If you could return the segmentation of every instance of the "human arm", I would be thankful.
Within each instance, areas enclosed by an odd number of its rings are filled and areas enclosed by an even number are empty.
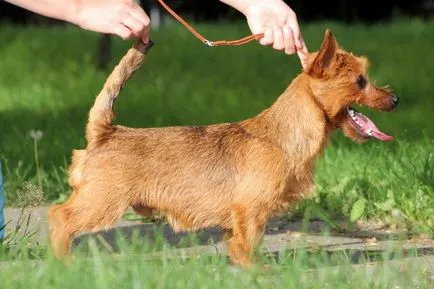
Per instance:
[[[84,29],[96,32],[103,33],[115,34],[125,39],[133,37],[141,39],[145,42],[148,42],[150,20],[141,7],[132,0],[5,0],[7,2],[33,12],[49,17],[69,22],[79,26]]]

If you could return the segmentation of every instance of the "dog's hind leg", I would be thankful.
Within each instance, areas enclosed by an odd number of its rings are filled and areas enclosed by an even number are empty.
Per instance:
[[[250,206],[250,208],[240,205],[232,205],[231,212],[232,229],[226,231],[225,238],[229,256],[234,264],[237,264],[248,268],[252,263],[253,260],[254,250],[261,240],[263,234],[267,219],[260,214],[260,210],[254,210]]]
[[[64,204],[51,207],[49,213],[50,236],[52,249],[55,257],[60,258],[65,255],[69,254],[70,243],[72,239],[80,233],[93,231],[110,227],[113,224],[120,219],[129,206],[129,204],[121,198],[117,192],[107,191],[92,192],[86,191],[78,193],[72,194],[70,199]]]
[[[69,200],[65,203],[61,205],[54,205],[49,208],[48,213],[48,218],[50,238],[51,245],[53,253],[55,257],[59,258],[68,253],[69,245],[69,237],[66,233],[70,215],[67,208],[76,196],[75,192],[71,192]]]

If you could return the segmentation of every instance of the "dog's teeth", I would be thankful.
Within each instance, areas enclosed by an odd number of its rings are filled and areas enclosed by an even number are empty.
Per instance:
[[[373,130],[371,129],[370,128],[367,132],[368,135],[371,136],[372,136],[372,134]]]
[[[355,114],[354,110],[350,109],[349,112],[350,116],[354,118]]]

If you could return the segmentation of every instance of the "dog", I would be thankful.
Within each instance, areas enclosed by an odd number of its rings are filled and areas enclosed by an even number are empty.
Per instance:
[[[72,191],[69,198],[64,204],[52,206],[49,210],[50,242],[55,256],[61,258],[69,254],[71,240],[79,233],[105,229],[120,219],[130,206],[139,214],[150,217],[155,210],[163,214],[175,231],[189,231],[218,226],[223,230],[229,256],[233,264],[248,267],[255,263],[254,250],[261,242],[267,220],[276,213],[288,209],[314,190],[313,178],[315,163],[326,147],[330,134],[340,128],[347,137],[357,142],[363,142],[372,137],[387,142],[394,138],[381,132],[371,120],[350,106],[356,104],[380,111],[393,111],[399,100],[389,89],[376,87],[367,78],[368,58],[355,56],[341,48],[330,30],[327,29],[319,51],[308,54],[307,65],[271,106],[252,118],[243,121],[202,126],[181,126],[157,128],[132,128],[111,124],[114,117],[113,104],[123,86],[144,60],[152,44],[136,43],[121,60],[108,78],[90,111],[86,131],[87,147],[83,150],[74,150],[68,180]]]

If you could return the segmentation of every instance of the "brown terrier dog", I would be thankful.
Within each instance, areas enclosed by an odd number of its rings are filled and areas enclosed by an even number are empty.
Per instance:
[[[381,132],[367,117],[349,106],[355,103],[382,111],[391,111],[397,104],[397,98],[385,89],[376,87],[369,82],[366,75],[367,62],[365,58],[355,56],[340,49],[331,32],[327,30],[320,50],[309,55],[307,68],[293,80],[291,84],[272,106],[253,118],[234,123],[226,123],[206,126],[151,128],[135,129],[111,124],[114,116],[113,102],[132,73],[140,66],[150,46],[139,43],[129,50],[109,77],[90,112],[86,135],[88,145],[86,150],[74,150],[69,176],[69,182],[73,192],[66,204],[51,206],[49,214],[52,249],[57,257],[68,254],[71,238],[82,232],[107,228],[117,221],[131,205],[138,214],[149,215],[155,210],[165,215],[175,231],[195,230],[210,227],[221,227],[225,232],[225,238],[231,260],[236,264],[247,266],[252,264],[253,250],[260,242],[267,221],[272,214],[289,207],[312,191],[315,160],[323,152],[331,131],[341,127],[345,135],[354,140],[360,142],[372,137],[388,142],[393,138]]]

